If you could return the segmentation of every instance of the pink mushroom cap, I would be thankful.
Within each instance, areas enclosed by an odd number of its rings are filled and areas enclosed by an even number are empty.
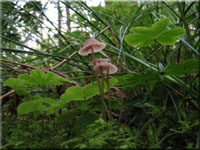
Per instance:
[[[110,63],[106,62],[100,62],[102,63],[97,63],[93,68],[95,71],[100,72],[102,71],[102,73],[107,74],[108,70],[109,72],[109,74],[114,74],[114,73],[118,71],[116,70],[118,70],[116,66]]]
[[[91,53],[92,48],[94,53],[95,53],[100,51],[105,48],[106,44],[102,42],[97,41],[99,40],[93,39],[89,39],[88,40],[87,39],[83,45],[83,46],[78,52],[80,55],[85,56],[86,56]]]
[[[89,65],[93,65],[93,66],[97,64],[97,63],[108,62],[109,60],[110,59],[97,58],[91,62],[90,63]]]

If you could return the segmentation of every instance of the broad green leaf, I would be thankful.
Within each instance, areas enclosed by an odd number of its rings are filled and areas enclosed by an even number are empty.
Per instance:
[[[59,77],[54,73],[50,72],[46,73],[45,74],[42,70],[34,69],[30,72],[30,75],[24,74],[19,75],[18,77],[26,82],[26,84],[33,85],[61,85],[63,81],[64,82],[70,82],[71,84],[71,81],[67,79],[60,77]]]
[[[61,95],[60,100],[65,102],[67,103],[73,100],[75,101],[76,100],[87,100],[97,95],[99,95],[99,90],[98,86],[97,81],[93,82],[92,82],[82,87],[78,86],[73,86],[68,88],[65,92],[65,93]],[[109,84],[112,85],[114,85],[119,81],[115,78],[113,78],[109,80]],[[106,93],[108,91],[107,86],[107,84],[104,80],[104,92]]]
[[[138,46],[144,46],[144,47],[149,45],[153,43],[154,41],[151,36],[152,35],[145,35],[145,31],[143,34],[142,32],[139,34],[140,33],[130,34],[125,37],[125,41],[130,45],[135,47]]]
[[[86,85],[82,88],[84,88],[84,94],[86,99],[89,99],[94,96],[99,95],[99,90],[97,82],[96,81],[91,83],[90,83]],[[114,85],[119,81],[115,78],[112,78],[110,80],[109,78],[109,83],[110,85]],[[104,80],[104,93],[106,93],[108,91],[107,86],[107,84]]]
[[[86,99],[92,98],[94,96],[99,95],[99,90],[97,82],[94,82],[90,83],[84,86],[83,89],[84,87],[84,92]],[[105,86],[105,81],[104,84]]]
[[[66,90],[64,94],[61,95],[60,100],[61,101],[67,102],[66,103],[71,101],[74,100],[84,100],[84,91],[83,87],[77,86],[74,86],[70,87]]]
[[[175,28],[170,30],[168,30],[164,32],[159,36],[158,37],[157,39],[160,44],[165,45],[171,45],[175,43],[176,43],[176,39],[183,35],[185,33],[185,29],[180,27],[179,28]]]
[[[52,106],[56,105],[57,104],[55,100],[50,98],[40,98],[42,99],[33,100],[35,101],[48,104]]]
[[[75,82],[68,79],[61,77],[57,76],[57,80],[60,82],[64,82],[73,83]]]
[[[45,73],[42,71],[37,69],[33,69],[33,71],[32,69],[30,73],[31,77],[33,77],[35,80],[36,81],[39,83],[37,84],[43,84],[43,82],[41,81],[45,80]]]
[[[67,99],[72,100],[84,100],[84,91],[83,87],[77,86],[71,86],[73,87],[69,87],[66,92],[67,98]]]
[[[153,24],[151,28],[145,27],[134,27],[129,30],[134,33],[130,34],[129,34],[125,36],[125,40],[129,45],[134,46],[140,46],[144,47],[150,45],[156,40],[158,40],[159,43],[163,45],[170,45],[175,43],[177,38],[178,38],[186,31],[182,28],[177,28],[166,31],[169,24],[169,20],[168,18],[164,18],[154,24]]]
[[[35,79],[30,76],[26,74],[21,74],[17,77],[20,79],[25,81],[27,85],[28,84],[33,85],[37,85],[38,84]]]
[[[16,93],[20,95],[24,95],[29,93],[30,92],[26,90],[26,87],[28,86],[26,86],[24,81],[20,79],[16,78],[11,78],[7,79],[4,83],[5,85],[15,90]]]
[[[166,30],[167,26],[168,26],[170,21],[169,18],[166,18],[162,19],[154,24],[152,25],[151,29],[153,37],[156,38],[156,36],[157,36],[162,33],[162,32]]]
[[[42,99],[37,99],[30,101],[21,103],[17,108],[17,112],[20,114],[27,114],[33,112],[40,111],[44,111],[45,109],[43,104],[45,103],[51,105],[49,106],[54,106],[56,105],[56,101],[50,98],[40,98]]]
[[[135,33],[138,34],[144,34],[148,36],[151,36],[152,33],[151,28],[145,27],[134,27],[130,29],[130,31]]]
[[[33,112],[35,112],[41,110],[42,106],[42,103],[40,102],[38,102],[34,100],[32,101],[24,102],[18,105],[17,110],[18,114],[27,114]]]
[[[168,65],[164,71],[166,75],[173,75],[180,76],[188,74],[193,74],[198,73],[198,60],[194,59],[189,59],[191,60],[187,60],[182,63],[178,64],[172,64]]]
[[[183,63],[186,74],[195,74],[199,73],[199,60],[195,59],[188,59],[190,60],[185,60],[184,63]]]

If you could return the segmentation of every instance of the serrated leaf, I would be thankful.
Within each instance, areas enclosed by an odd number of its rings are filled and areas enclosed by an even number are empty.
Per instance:
[[[185,29],[180,27],[181,28],[176,28],[169,30],[166,31],[161,34],[157,39],[160,44],[165,45],[171,45],[175,43],[176,43],[176,39],[183,35],[185,33]]]
[[[30,76],[26,74],[21,74],[17,77],[20,79],[25,81],[27,85],[28,84],[33,85],[37,85],[38,84],[35,80],[35,79]]]
[[[27,86],[26,86],[24,81],[20,79],[16,78],[11,78],[7,79],[4,83],[5,85],[15,90],[16,93],[20,95],[28,94],[29,93],[26,89]]]
[[[74,82],[68,79],[61,77],[57,77],[57,79],[59,82],[63,82],[74,83]]]
[[[51,72],[45,73],[41,70],[35,69],[30,72],[30,75],[24,74],[19,75],[18,77],[26,82],[26,84],[33,85],[61,85],[63,81],[64,82],[70,82],[70,81],[64,78],[60,77],[59,77],[54,73]]]
[[[38,83],[43,83],[41,81],[45,80],[44,79],[45,73],[42,71],[38,69],[33,69],[33,71],[32,69],[30,73],[31,77],[32,77],[36,80],[34,81],[38,81]]]

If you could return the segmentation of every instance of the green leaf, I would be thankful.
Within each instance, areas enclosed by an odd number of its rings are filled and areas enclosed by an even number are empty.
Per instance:
[[[84,90],[85,94],[84,92],[86,99],[92,98],[94,96],[99,95],[99,90],[97,82],[93,82],[91,83],[90,83],[84,86]]]
[[[5,85],[15,90],[16,93],[20,95],[24,95],[29,93],[30,92],[26,90],[27,86],[26,86],[24,81],[20,79],[16,78],[11,78],[7,79],[4,83]]]
[[[57,75],[57,79],[59,82],[63,82],[74,83],[74,82],[68,79],[58,76]]]
[[[170,45],[175,43],[177,38],[179,38],[184,32],[185,34],[185,29],[181,28],[177,28],[166,31],[170,21],[168,18],[164,18],[154,24],[153,24],[151,28],[145,27],[134,27],[129,30],[134,33],[132,34],[126,35],[125,40],[129,45],[134,46],[141,46],[143,47],[151,45],[155,40],[158,40],[159,43],[163,45]]]
[[[35,79],[30,76],[26,74],[20,74],[18,77],[19,79],[24,80],[26,84],[33,85],[37,85],[38,84],[35,80]]]
[[[162,33],[162,32],[166,30],[167,26],[168,26],[170,21],[169,18],[166,18],[162,19],[154,24],[152,25],[151,29],[153,37],[156,38],[156,36],[157,36]]]
[[[199,73],[199,60],[195,59],[188,59],[190,60],[185,60],[183,64],[184,65],[185,73],[188,74],[195,74]]]
[[[65,102],[66,103],[67,103],[73,100],[87,100],[97,95],[99,95],[99,90],[98,86],[97,81],[93,82],[92,82],[82,87],[78,86],[74,86],[70,87],[66,90],[64,94],[61,95],[60,100]],[[108,80],[110,85],[114,85],[119,81],[115,78],[112,78]],[[107,86],[107,84],[104,80],[104,92],[107,92],[108,91]]]
[[[56,105],[57,103],[54,99],[48,98],[43,98],[39,99],[35,100],[35,101],[48,104],[52,106]]]
[[[60,100],[61,101],[65,101],[66,103],[71,101],[74,100],[84,100],[84,91],[83,87],[77,86],[71,86],[73,87],[69,87],[65,92],[65,93],[61,95]]]
[[[157,39],[160,44],[165,45],[171,45],[175,43],[176,43],[176,39],[183,35],[185,33],[185,29],[180,27],[179,28],[175,28],[170,30],[168,30],[162,33]]]
[[[144,34],[148,36],[151,36],[152,32],[150,28],[146,27],[134,27],[130,29],[130,31],[135,33],[138,34],[142,34],[140,35]]]
[[[138,46],[144,46],[144,47],[149,45],[153,43],[154,41],[152,38],[151,34],[149,33],[150,34],[145,34],[146,31],[144,31],[144,32],[132,34],[130,34],[125,37],[125,41],[130,45],[135,47]]]
[[[61,85],[63,81],[64,82],[68,82],[70,83],[73,82],[69,80],[61,77],[59,77],[54,73],[50,72],[46,73],[45,74],[42,70],[34,69],[30,72],[30,75],[24,74],[19,75],[18,77],[26,82],[26,84],[33,85]]]
[[[166,75],[170,75],[181,76],[187,74],[197,74],[198,72],[198,60],[196,59],[189,59],[191,60],[187,60],[182,63],[178,64],[172,64],[168,65],[164,71]]]
[[[18,105],[17,110],[18,114],[27,114],[33,112],[39,111],[42,107],[42,103],[34,100],[32,101],[24,102]]]
[[[38,99],[26,102],[21,103],[17,108],[17,112],[20,114],[27,114],[33,112],[40,111],[44,111],[45,109],[44,105],[43,104],[45,103],[50,105],[51,106],[55,106],[57,104],[56,101],[50,98],[40,98],[42,99]]]

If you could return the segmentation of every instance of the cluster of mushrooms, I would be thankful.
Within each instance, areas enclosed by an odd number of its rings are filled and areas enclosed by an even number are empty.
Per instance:
[[[105,74],[114,74],[118,70],[116,66],[108,62],[109,60],[110,59],[96,58],[95,60],[94,53],[96,53],[104,49],[106,45],[105,43],[97,41],[96,39],[90,39],[86,40],[84,44],[83,45],[83,46],[79,51],[78,53],[83,56],[88,56],[86,55],[91,54],[92,56],[92,62],[89,64],[93,66],[94,71],[99,72],[101,72]]]
[[[89,64],[93,66],[93,71],[94,69],[97,80],[101,97],[102,107],[102,117],[105,121],[106,119],[106,106],[104,100],[104,79],[107,83],[108,91],[109,95],[110,95],[109,78],[109,74],[113,74],[117,72],[117,70],[118,70],[116,66],[110,63],[109,64],[109,59],[97,58],[95,58],[94,53],[100,52],[105,48],[106,44],[95,39],[90,39],[86,40],[82,47],[78,52],[79,54],[83,56],[88,56],[86,55],[91,54],[92,58],[92,62]],[[109,113],[107,110],[108,117],[110,121],[112,119],[111,112],[111,107],[110,96],[109,97]],[[99,73],[101,74],[102,81],[102,85],[100,82],[99,76],[96,74]],[[104,77],[105,73],[107,75],[107,79],[105,80]]]

